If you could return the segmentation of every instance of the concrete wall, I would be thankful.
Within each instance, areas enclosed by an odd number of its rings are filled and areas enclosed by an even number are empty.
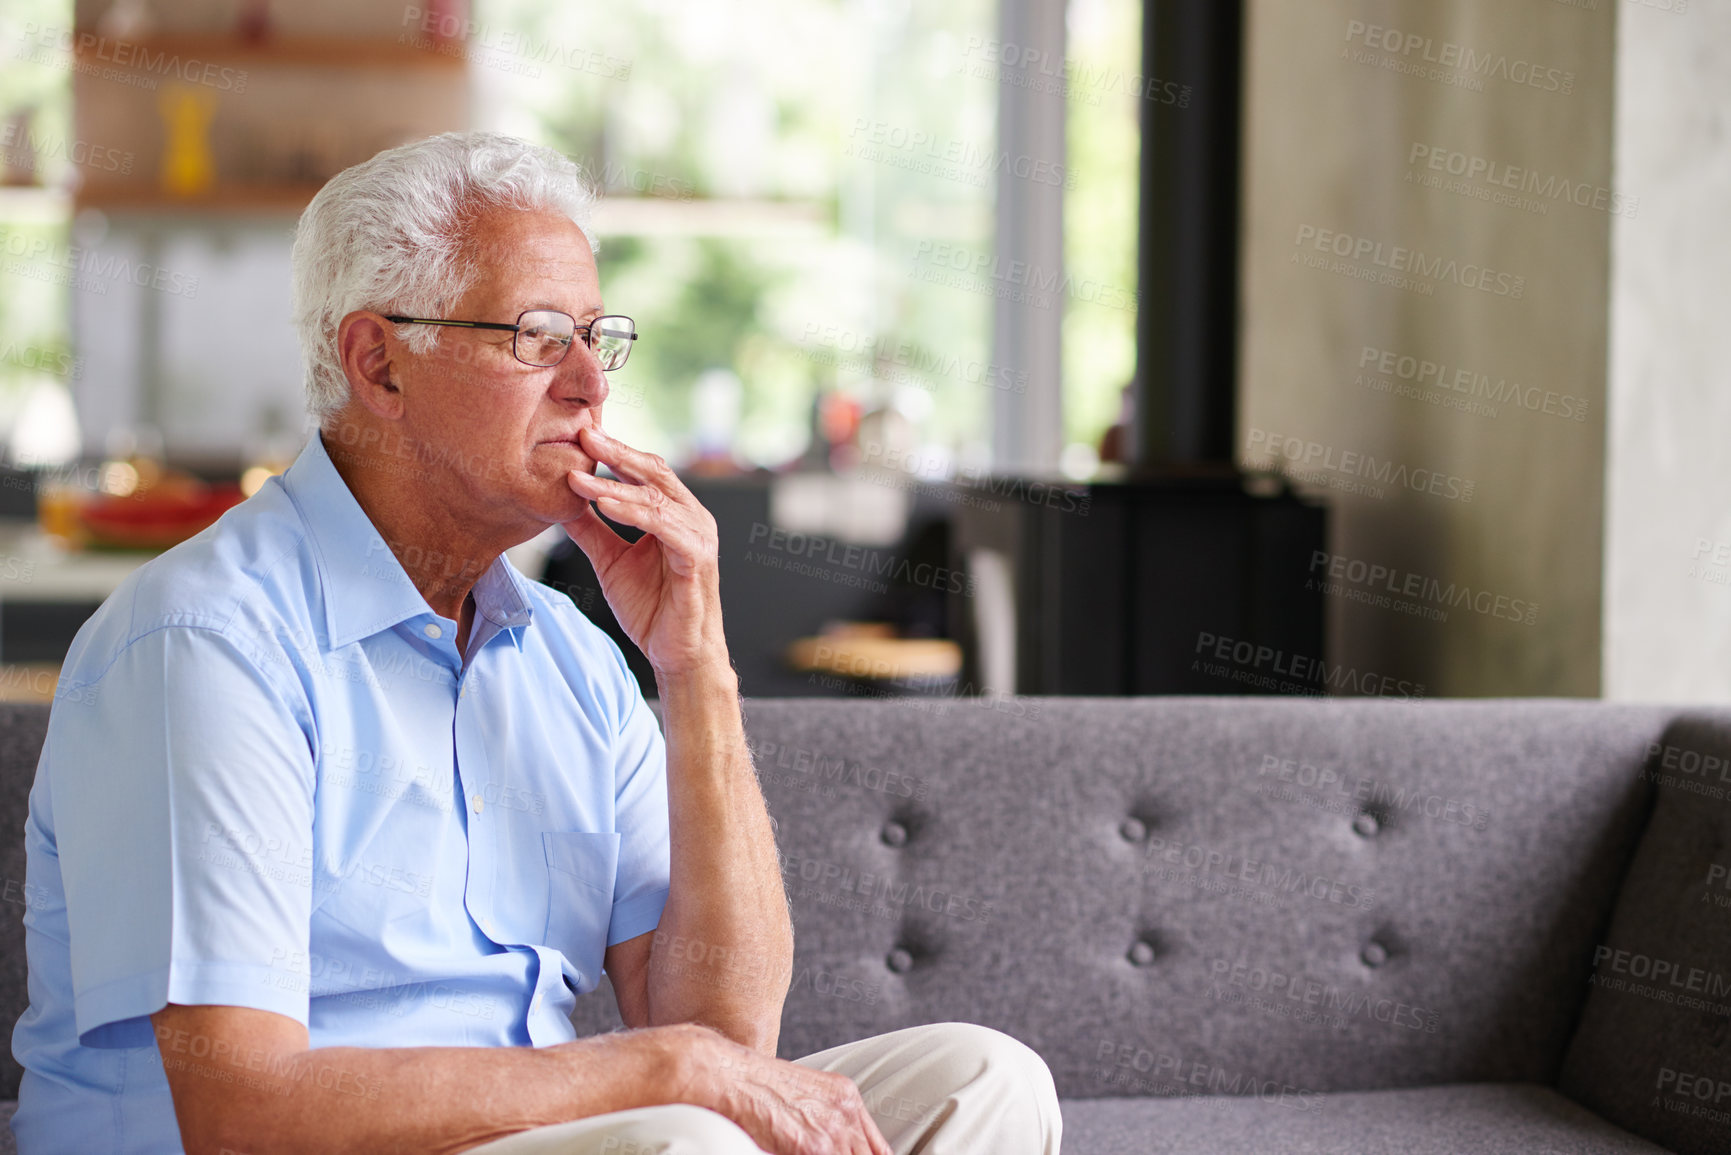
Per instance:
[[[1731,258],[1731,153],[1727,146],[1731,83],[1723,49],[1731,40],[1731,10],[1725,4],[1658,0],[1652,4],[1625,3],[1618,12],[1617,180],[1641,194],[1639,213],[1614,228],[1606,522],[1605,695],[1616,699],[1731,702],[1731,455],[1726,452],[1725,431],[1731,427],[1731,326],[1726,318]]]
[[[1433,695],[1594,695],[1600,691],[1601,556],[1609,242],[1615,213],[1635,210],[1644,226],[1651,208],[1626,204],[1611,184],[1616,5],[1464,0],[1249,0],[1240,462],[1279,469],[1333,504],[1333,555],[1314,571],[1328,586],[1330,657],[1358,674],[1388,675]]]

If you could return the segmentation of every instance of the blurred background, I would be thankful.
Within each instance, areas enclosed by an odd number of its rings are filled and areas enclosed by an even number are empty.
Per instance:
[[[72,633],[130,569],[209,522],[293,460],[308,436],[288,299],[294,220],[323,180],[380,149],[438,131],[490,127],[552,146],[582,165],[606,195],[596,219],[603,293],[643,334],[607,405],[611,430],[675,462],[720,523],[728,639],[747,695],[952,695],[1196,693],[1731,699],[1731,521],[1715,429],[1728,402],[1718,382],[1731,83],[1713,48],[1731,42],[1731,12],[1676,0],[1005,0],[655,0],[610,7],[507,0],[5,0],[0,33],[0,695],[46,696]],[[555,529],[512,557],[615,630],[588,566]]]

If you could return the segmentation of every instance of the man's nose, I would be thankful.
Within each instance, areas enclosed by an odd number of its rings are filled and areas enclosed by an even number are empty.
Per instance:
[[[556,383],[561,399],[575,401],[581,404],[598,407],[604,403],[610,393],[610,386],[595,354],[580,340],[575,340],[558,368]]]

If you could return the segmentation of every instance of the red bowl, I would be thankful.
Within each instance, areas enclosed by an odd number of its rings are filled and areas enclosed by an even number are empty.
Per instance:
[[[245,499],[237,483],[222,483],[211,485],[179,486],[128,497],[104,496],[85,504],[78,515],[91,545],[109,548],[163,550],[192,537],[215,522],[225,511]]]

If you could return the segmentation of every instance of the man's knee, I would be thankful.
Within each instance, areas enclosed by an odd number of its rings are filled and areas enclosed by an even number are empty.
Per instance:
[[[943,1023],[925,1028],[931,1032],[930,1045],[943,1052],[952,1062],[978,1071],[982,1077],[1006,1080],[1021,1084],[1027,1092],[1056,1102],[1056,1092],[1049,1069],[1039,1054],[1022,1042],[996,1029],[973,1023]]]
[[[632,1134],[607,1138],[600,1148],[603,1155],[707,1155],[761,1155],[761,1151],[744,1130],[721,1114],[689,1104],[676,1104],[658,1107],[653,1114],[653,1125],[635,1127]]]

